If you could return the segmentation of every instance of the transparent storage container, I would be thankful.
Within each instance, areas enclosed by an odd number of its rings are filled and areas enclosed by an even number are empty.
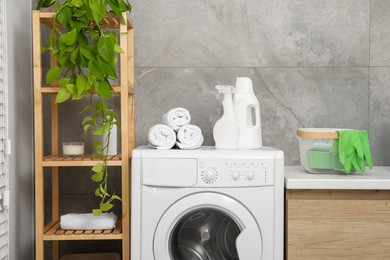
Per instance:
[[[344,168],[339,159],[338,152],[338,135],[337,130],[343,130],[345,129],[325,128],[302,128],[297,131],[299,141],[300,157],[301,164],[308,172],[313,173],[336,173],[345,172]]]

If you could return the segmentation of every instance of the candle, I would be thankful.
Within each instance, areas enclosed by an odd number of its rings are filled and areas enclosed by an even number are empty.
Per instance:
[[[66,158],[70,158],[74,157],[83,156],[84,154],[84,143],[82,142],[63,142],[63,156]]]

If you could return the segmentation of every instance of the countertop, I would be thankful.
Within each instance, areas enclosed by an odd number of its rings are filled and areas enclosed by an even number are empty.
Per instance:
[[[390,190],[390,166],[377,166],[372,169],[367,168],[365,173],[352,173],[348,175],[342,173],[314,174],[308,173],[302,166],[285,166],[285,187],[288,189],[345,189],[354,190],[358,189],[367,190]]]

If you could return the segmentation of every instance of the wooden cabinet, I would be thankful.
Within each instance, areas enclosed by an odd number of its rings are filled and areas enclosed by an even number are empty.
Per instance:
[[[119,85],[113,87],[113,94],[120,96],[121,146],[121,153],[115,156],[111,156],[107,165],[121,167],[122,213],[114,230],[61,230],[59,223],[60,214],[59,209],[60,204],[58,171],[59,167],[92,166],[99,162],[89,155],[74,159],[64,158],[59,152],[58,107],[55,103],[55,97],[60,88],[54,85],[44,86],[42,79],[41,26],[45,26],[52,30],[54,12],[47,12],[33,11],[33,55],[34,77],[34,106],[35,148],[35,204],[36,260],[44,260],[44,241],[53,241],[53,259],[59,259],[59,241],[64,240],[122,240],[122,259],[130,259],[130,171],[129,167],[131,152],[134,146],[134,63],[133,38],[133,27],[126,13],[123,13],[125,22],[121,22],[118,16],[107,16],[103,21],[113,30],[118,30],[121,48],[124,52],[120,54]],[[43,117],[43,95],[51,96],[51,150],[49,155],[44,156],[43,130],[44,126]],[[44,171],[50,168],[52,192],[52,210],[51,214],[52,219],[48,221],[44,219]],[[57,61],[51,60],[51,66],[55,65]]]
[[[287,189],[286,196],[285,212],[286,216],[285,243],[286,259],[359,259],[390,259],[390,190],[325,190]]]

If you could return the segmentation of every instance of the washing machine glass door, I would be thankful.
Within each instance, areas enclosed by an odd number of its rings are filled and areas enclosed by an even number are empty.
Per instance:
[[[262,251],[262,244],[261,233],[256,221],[247,209],[238,202],[229,197],[215,193],[200,193],[182,199],[174,204],[162,217],[156,230],[154,241],[154,254],[156,260],[246,260],[261,259]]]

